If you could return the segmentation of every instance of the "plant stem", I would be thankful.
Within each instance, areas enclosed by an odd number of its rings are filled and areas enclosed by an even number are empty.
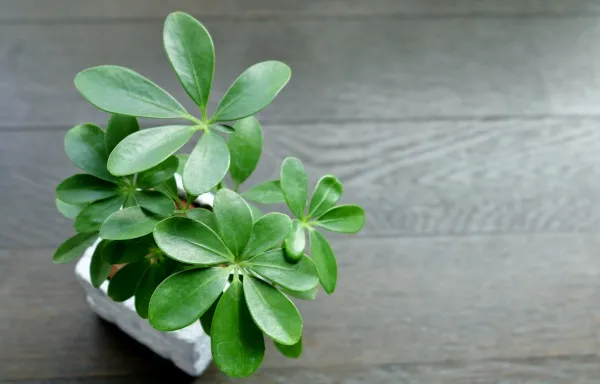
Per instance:
[[[184,117],[200,126],[204,129],[205,125],[206,126],[205,122],[202,121],[191,115],[188,115]]]

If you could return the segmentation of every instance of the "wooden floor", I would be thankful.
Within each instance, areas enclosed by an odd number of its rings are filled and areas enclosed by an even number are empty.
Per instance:
[[[298,361],[283,359],[271,347],[261,371],[246,383],[374,383],[512,383],[600,383],[600,2],[593,0],[153,0],[0,0],[0,345],[0,383],[189,383],[190,378],[90,313],[70,266],[52,266],[53,249],[74,230],[54,209],[55,184],[75,171],[63,152],[63,135],[73,124],[86,121],[105,123],[106,116],[83,101],[71,82],[77,71],[98,64],[126,65],[157,81],[181,100],[186,98],[169,66],[161,44],[162,21],[168,12],[180,9],[192,13],[207,25],[216,43],[217,67],[213,98],[220,97],[237,74],[248,65],[267,59],[282,59],[293,68],[292,81],[273,105],[262,113],[268,144],[255,179],[275,177],[281,160],[289,154],[303,159],[313,184],[324,173],[335,173],[345,182],[345,201],[364,205],[368,216],[364,232],[353,238],[332,237],[340,265],[340,282],[335,295],[299,304],[305,320],[305,355]],[[196,383],[231,382],[213,367]]]

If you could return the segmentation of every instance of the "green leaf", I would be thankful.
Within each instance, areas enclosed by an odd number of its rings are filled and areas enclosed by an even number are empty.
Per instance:
[[[160,222],[156,227],[154,231],[154,238],[159,248],[172,258],[183,263],[193,264],[207,266],[216,265],[233,261],[233,257],[228,249],[219,236],[203,223],[191,219],[180,217],[171,217]]]
[[[231,134],[227,143],[231,159],[229,170],[233,181],[238,185],[246,181],[255,169],[258,164],[262,150],[263,142],[263,134],[261,126],[258,120],[254,117],[250,116],[235,123],[235,131]]]
[[[107,294],[114,302],[122,302],[134,296],[138,283],[150,264],[145,260],[125,265],[123,268],[119,269],[117,273],[110,279]]]
[[[120,141],[121,142],[126,137],[140,130],[139,123],[135,117],[116,114],[112,114],[108,122],[105,138],[105,145],[107,154],[110,154]]]
[[[85,233],[89,232],[98,231],[106,219],[121,208],[125,200],[125,196],[115,196],[105,199],[93,202],[82,209],[75,219],[74,224],[75,229],[79,232]]]
[[[123,204],[123,208],[127,208],[137,206],[138,204],[133,194],[128,194],[126,197],[125,201]]]
[[[282,164],[280,177],[281,189],[288,206],[294,215],[299,218],[303,218],[307,199],[307,176],[303,166],[300,160],[296,158],[290,157],[291,158],[286,158]]]
[[[118,189],[117,185],[103,180],[87,174],[77,174],[64,180],[57,186],[56,193],[58,199],[70,204],[85,204],[110,197],[118,194]]]
[[[141,277],[137,285],[135,292],[135,309],[139,316],[143,318],[148,318],[149,304],[152,296],[156,289],[168,276],[168,272],[164,263],[155,263],[149,265],[149,266]]]
[[[315,300],[318,292],[318,286],[315,286],[315,287],[309,290],[305,291],[295,291],[283,288],[284,287],[279,287],[280,290],[284,293],[295,298],[303,300],[308,300],[310,301]]]
[[[214,315],[217,305],[220,300],[222,296],[222,294],[219,295],[219,296],[200,318],[201,325],[205,333],[209,336],[211,335],[211,328]]]
[[[163,33],[163,39],[165,50],[181,84],[189,95],[199,107],[205,108],[208,102],[213,77],[215,56],[213,43],[210,35],[203,25],[191,16],[182,12],[174,12],[169,15],[165,22]]]
[[[249,208],[250,207],[252,215],[253,221],[254,222],[255,222],[263,216],[264,216],[264,214],[259,208],[254,205],[250,203],[248,203]]]
[[[309,217],[318,217],[336,204],[342,196],[343,188],[341,183],[335,176],[327,175],[321,178],[316,186],[311,199],[309,207]]]
[[[189,116],[187,112],[183,106],[169,94],[150,80],[131,70],[120,66],[105,65],[91,68],[81,71],[75,78],[75,86],[85,99],[100,109],[109,112],[123,115],[154,118],[177,118]]]
[[[175,125],[145,129],[130,135],[118,144],[111,153],[108,159],[108,168],[112,174],[120,176],[128,175],[148,170],[164,161],[182,147],[194,134],[196,130],[193,126]]]
[[[228,170],[230,161],[227,145],[223,138],[214,132],[207,131],[201,136],[189,157],[184,169],[183,176],[183,185],[186,191],[194,195],[199,195],[208,192],[222,181]]]
[[[296,344],[292,345],[286,345],[278,343],[275,340],[274,343],[279,352],[286,357],[291,358],[298,358],[301,356],[303,348],[302,341],[302,336],[299,341]]]
[[[104,246],[103,255],[104,260],[111,264],[128,264],[143,260],[156,246],[152,235],[150,234],[138,238],[127,240],[110,241]]]
[[[365,217],[363,208],[356,205],[341,205],[328,210],[316,219],[315,224],[331,231],[349,233],[355,233],[361,230],[365,222]]]
[[[313,262],[305,255],[296,263],[289,263],[285,258],[284,249],[274,249],[254,257],[244,263],[253,271],[260,276],[270,281],[287,289],[298,291],[306,291],[315,287],[318,283],[318,275],[317,270]]]
[[[243,285],[246,301],[253,319],[256,324],[267,336],[280,343],[287,345],[292,345],[298,342],[302,334],[302,319],[299,312],[295,306],[286,296],[273,286],[250,276],[244,276]]]
[[[72,128],[66,133],[64,141],[64,146],[66,154],[77,167],[92,175],[107,181],[117,182],[117,178],[109,173],[107,169],[107,162],[108,156],[105,145],[105,135],[103,130],[96,125],[90,124],[81,124]]]
[[[172,275],[159,285],[150,299],[149,320],[153,327],[162,331],[171,331],[183,328],[198,320],[209,308],[221,294],[225,287],[230,272],[230,268],[210,268],[206,269],[191,269]]]
[[[103,249],[107,241],[103,240],[97,245],[92,256],[90,266],[90,276],[92,284],[95,288],[99,288],[109,275],[112,266],[103,259]]]
[[[134,196],[139,206],[151,212],[160,216],[166,217],[170,215],[175,208],[174,202],[168,197],[162,193],[158,191],[145,191],[136,191]]]
[[[288,216],[280,213],[269,213],[254,222],[251,235],[247,243],[241,258],[242,260],[252,257],[277,246],[280,246],[286,237],[290,232],[292,223]]]
[[[285,203],[285,199],[281,190],[280,183],[279,179],[274,181],[269,181],[258,184],[254,186],[247,191],[241,194],[243,197],[254,202],[262,204],[276,204]]]
[[[179,162],[176,156],[171,156],[159,164],[149,169],[138,174],[135,182],[137,187],[144,189],[148,189],[166,181],[173,176],[177,169]]]
[[[74,219],[83,208],[86,205],[75,205],[64,202],[56,197],[55,201],[57,209],[62,215],[70,219]]]
[[[179,198],[178,194],[178,190],[175,178],[171,177],[164,182],[158,185],[154,186],[153,190],[154,189],[168,196],[174,200],[178,200]]]
[[[211,348],[214,361],[218,368],[227,375],[233,377],[246,377],[251,375],[258,369],[264,358],[265,347],[262,333],[252,319],[245,301],[242,285],[239,280],[234,280],[217,304],[211,329]]]
[[[329,294],[333,293],[335,289],[337,280],[337,264],[334,253],[328,241],[322,234],[314,230],[310,232],[310,242],[311,256],[317,268],[321,284],[326,292]]]
[[[291,76],[291,70],[286,64],[276,61],[266,61],[254,65],[245,70],[234,82],[222,98],[211,121],[228,121],[237,120],[255,114],[270,104],[281,90],[287,83]]]
[[[189,155],[187,154],[177,154],[176,157],[178,161],[178,166],[176,171],[179,175],[183,175],[184,169],[186,164],[189,157]]]
[[[219,131],[223,133],[230,134],[234,132],[235,132],[235,128],[230,125],[222,124],[212,124],[208,127],[211,129],[213,129]]]
[[[159,217],[146,212],[139,207],[135,206],[120,210],[108,217],[100,229],[100,235],[103,239],[116,240],[124,240],[131,239],[143,236],[152,232],[155,226],[159,221]]]
[[[207,226],[216,233],[220,232],[219,231],[215,216],[212,212],[206,209],[202,208],[194,208],[186,211],[186,216],[191,219],[201,222]]]
[[[228,189],[221,189],[215,195],[213,209],[222,239],[235,256],[239,256],[249,240],[252,231],[253,223],[252,213],[247,203],[236,193]]]
[[[303,255],[306,243],[306,236],[305,229],[303,223],[299,220],[296,219],[292,221],[292,228],[285,240],[284,246],[286,255],[290,261],[297,261]]]
[[[95,239],[97,235],[96,231],[91,233],[79,233],[68,239],[60,245],[53,255],[53,262],[59,264],[64,263],[68,263],[81,256],[86,249]]]

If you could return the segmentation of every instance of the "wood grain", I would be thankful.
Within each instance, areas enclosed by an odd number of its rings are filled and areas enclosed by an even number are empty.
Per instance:
[[[597,353],[592,318],[598,297],[600,282],[598,274],[600,259],[592,255],[580,235],[506,236],[417,239],[370,239],[336,240],[332,242],[340,263],[340,279],[335,296],[326,296],[321,292],[317,301],[298,303],[305,322],[305,355],[298,361],[283,359],[270,344],[264,369],[298,368],[311,370],[344,365],[371,365],[434,362],[454,360],[508,359]],[[102,374],[124,375],[172,372],[172,368],[127,339],[124,335],[98,321],[87,308],[70,266],[51,266],[51,249],[0,250],[0,293],[0,332],[3,347],[0,351],[0,378],[7,380],[43,379],[49,377],[91,377]],[[31,337],[30,331],[48,329]],[[26,369],[35,362],[36,370]]]
[[[212,383],[285,384],[355,384],[359,383],[380,384],[421,384],[425,383],[446,384],[488,384],[492,383],[529,384],[535,383],[554,384],[574,383],[581,384],[596,384],[600,375],[600,359],[596,356],[571,356],[555,358],[539,358],[516,360],[463,361],[421,364],[393,364],[357,366],[351,365],[327,367],[289,368],[280,369],[274,368],[261,369],[257,375],[243,380],[230,379],[219,373],[212,367],[201,377],[196,379],[180,377],[174,371],[173,375],[132,375],[91,377],[84,380],[63,378],[48,380],[28,380],[10,381],[10,383],[26,384],[81,384],[138,384],[163,383],[167,380],[180,383]],[[0,383],[9,383],[0,380]]]
[[[181,10],[205,17],[256,18],[276,17],[299,18],[308,17],[312,18],[372,16],[385,17],[404,16],[412,18],[438,16],[448,17],[455,16],[482,16],[525,15],[542,16],[546,15],[561,16],[580,15],[590,16],[600,13],[600,5],[593,0],[505,0],[501,1],[481,0],[372,0],[368,2],[357,0],[305,0],[300,2],[292,0],[223,0],[219,1],[205,0],[172,0],[168,2],[157,0],[129,0],[125,2],[114,0],[105,0],[91,6],[87,3],[75,0],[54,0],[51,7],[47,6],[47,0],[0,0],[0,21],[22,22],[27,21],[57,21],[83,18],[88,19],[134,19],[163,18],[169,13],[175,10]]]
[[[237,75],[250,64],[269,59],[283,60],[293,68],[294,74],[290,83],[274,103],[261,115],[266,120],[282,122],[299,121],[360,121],[368,128],[374,120],[455,119],[477,117],[567,115],[600,115],[600,78],[596,75],[600,70],[599,28],[595,19],[548,19],[507,17],[499,19],[409,19],[401,22],[387,19],[313,20],[208,21],[206,25],[213,35],[216,44],[217,66],[213,100],[217,100]],[[103,114],[87,104],[73,88],[73,76],[83,68],[103,64],[117,64],[130,67],[151,78],[191,106],[171,70],[163,51],[160,20],[141,23],[100,23],[16,24],[0,25],[0,108],[0,126],[11,129],[25,129],[29,127],[67,126],[83,121],[103,119]]]
[[[548,118],[547,119],[475,120],[457,122],[373,123],[368,129],[361,123],[316,124],[265,124],[265,150],[258,169],[247,184],[278,178],[280,164],[286,156],[295,156],[303,160],[310,178],[311,188],[322,175],[332,173],[339,177],[345,184],[343,202],[363,204],[367,213],[367,224],[360,236],[426,236],[474,234],[575,232],[600,230],[600,207],[598,196],[600,189],[600,118]],[[0,133],[0,196],[12,203],[0,206],[0,216],[12,218],[0,222],[0,247],[55,246],[73,231],[70,222],[61,218],[54,208],[54,189],[61,180],[77,172],[63,152],[63,130],[44,131],[13,131]]]

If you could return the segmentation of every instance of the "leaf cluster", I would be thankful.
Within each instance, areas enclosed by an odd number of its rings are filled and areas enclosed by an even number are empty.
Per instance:
[[[258,165],[263,145],[263,130],[255,114],[270,104],[289,80],[291,72],[288,66],[278,61],[267,61],[249,67],[233,83],[210,115],[207,111],[214,71],[215,56],[212,39],[202,24],[186,13],[176,12],[167,17],[163,33],[165,51],[179,81],[200,112],[198,117],[191,114],[171,95],[150,80],[129,69],[117,66],[102,66],[86,69],[76,76],[75,85],[86,100],[111,115],[105,129],[90,123],[75,126],[65,135],[65,153],[82,172],[63,180],[56,189],[57,210],[73,221],[76,234],[60,245],[54,255],[56,264],[74,261],[97,237],[101,239],[93,253],[90,274],[93,285],[98,288],[108,280],[108,294],[115,302],[134,298],[136,312],[158,330],[171,331],[183,328],[199,320],[211,338],[213,359],[222,372],[233,377],[247,377],[257,370],[264,358],[265,335],[273,341],[284,356],[296,358],[302,353],[303,320],[291,297],[307,300],[315,299],[319,282],[327,293],[334,292],[337,279],[337,265],[333,251],[320,229],[350,233],[358,232],[364,224],[364,211],[356,205],[337,205],[342,195],[342,183],[329,174],[320,179],[309,201],[307,195],[308,179],[300,159],[288,158],[282,163],[280,178],[255,185],[240,193],[240,186],[246,182]],[[189,124],[169,125],[140,129],[137,117],[187,120]],[[293,216],[276,212],[265,214],[254,204],[275,204],[286,203]],[[214,193],[212,210],[194,205],[197,195]],[[189,140],[197,140],[190,155],[178,153]],[[182,178],[183,192],[177,188],[177,176]],[[306,245],[307,236],[309,240],[310,258]]]

